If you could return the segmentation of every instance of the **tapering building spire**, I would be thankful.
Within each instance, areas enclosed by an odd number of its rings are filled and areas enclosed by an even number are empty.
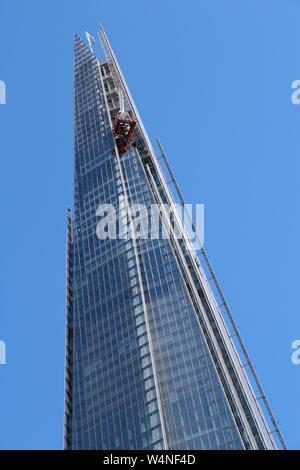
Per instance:
[[[148,210],[156,204],[163,208],[174,204],[174,199],[104,30],[100,27],[99,33],[104,52],[104,60],[98,60],[88,39],[87,46],[76,34],[75,39],[75,173],[74,216],[68,214],[66,394],[65,447],[74,449],[272,449],[276,446],[264,415],[258,403],[206,276],[205,270],[192,246],[176,212],[170,224],[162,208],[157,222],[169,227],[170,237],[138,237],[137,228],[130,223],[130,237],[99,237],[101,220],[113,207],[117,207],[121,226],[132,220],[132,205],[140,204]],[[113,213],[107,227],[111,234],[114,217]],[[181,230],[181,238],[175,238],[175,230]]]

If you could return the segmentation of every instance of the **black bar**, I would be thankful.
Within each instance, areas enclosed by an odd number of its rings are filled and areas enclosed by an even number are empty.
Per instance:
[[[296,465],[300,463],[299,456],[299,451],[137,451],[26,451],[6,451],[0,451],[0,464],[8,463],[26,465],[42,464],[53,465],[63,463],[82,465],[84,469],[88,465],[94,468],[105,468],[111,465],[115,466],[120,465],[126,468],[135,468],[147,465],[151,466],[180,465],[185,465],[189,468],[198,468],[207,469],[206,465],[210,465],[218,464],[223,466],[235,464],[244,464],[242,465],[261,463],[274,466]]]

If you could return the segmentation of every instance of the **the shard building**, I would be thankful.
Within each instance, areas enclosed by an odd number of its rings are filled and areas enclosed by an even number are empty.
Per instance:
[[[88,33],[86,41],[75,35],[75,133],[74,210],[68,212],[67,245],[67,283],[65,404],[65,449],[157,449],[164,450],[239,449],[265,449],[284,448],[284,442],[211,265],[204,249],[195,251],[176,211],[170,219],[163,208],[159,213],[159,223],[169,227],[169,236],[163,236],[139,237],[135,226],[130,221],[130,205],[139,204],[149,207],[155,204],[164,208],[184,201],[162,147],[158,159],[150,142],[105,32],[100,28],[99,34],[104,53],[102,59],[96,58],[94,40]],[[103,220],[103,207],[118,207],[119,225],[129,223],[132,236],[98,237],[99,221]],[[181,238],[175,235],[181,229]]]

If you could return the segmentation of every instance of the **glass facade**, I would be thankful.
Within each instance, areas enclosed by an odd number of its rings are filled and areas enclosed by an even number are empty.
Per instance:
[[[143,127],[106,37],[102,32],[105,60],[99,61],[91,49],[75,35],[75,135],[74,214],[68,213],[67,264],[67,286],[65,448],[70,449],[255,449],[272,448],[273,444],[267,430],[261,423],[239,376],[225,341],[214,319],[211,307],[205,291],[196,274],[188,270],[191,255],[182,240],[178,245],[172,238],[122,238],[99,240],[96,229],[99,221],[98,207],[102,204],[112,204],[123,218],[119,223],[119,227],[128,225],[127,205],[135,203],[143,204],[148,208],[159,200],[168,203],[168,193],[157,167]],[[120,155],[113,130],[113,122],[122,105],[137,120],[133,143]],[[159,233],[159,225],[151,227]]]

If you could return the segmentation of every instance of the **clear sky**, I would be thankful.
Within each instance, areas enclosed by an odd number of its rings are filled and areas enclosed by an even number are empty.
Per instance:
[[[7,104],[0,107],[0,212],[1,216],[0,249],[0,338],[7,344],[7,365],[0,367],[0,449],[42,449],[61,448],[63,441],[63,392],[65,273],[65,217],[67,207],[72,204],[73,100],[73,33],[88,30],[94,35],[101,21],[109,36],[151,138],[160,137],[188,202],[205,203],[206,246],[267,394],[290,448],[300,448],[299,420],[300,416],[299,390],[300,368],[291,363],[291,342],[300,338],[299,249],[299,134],[300,106],[291,105],[291,82],[300,78],[299,47],[300,0],[187,0],[183,2],[178,0],[84,0],[0,0],[0,80],[5,80],[7,88]]]

